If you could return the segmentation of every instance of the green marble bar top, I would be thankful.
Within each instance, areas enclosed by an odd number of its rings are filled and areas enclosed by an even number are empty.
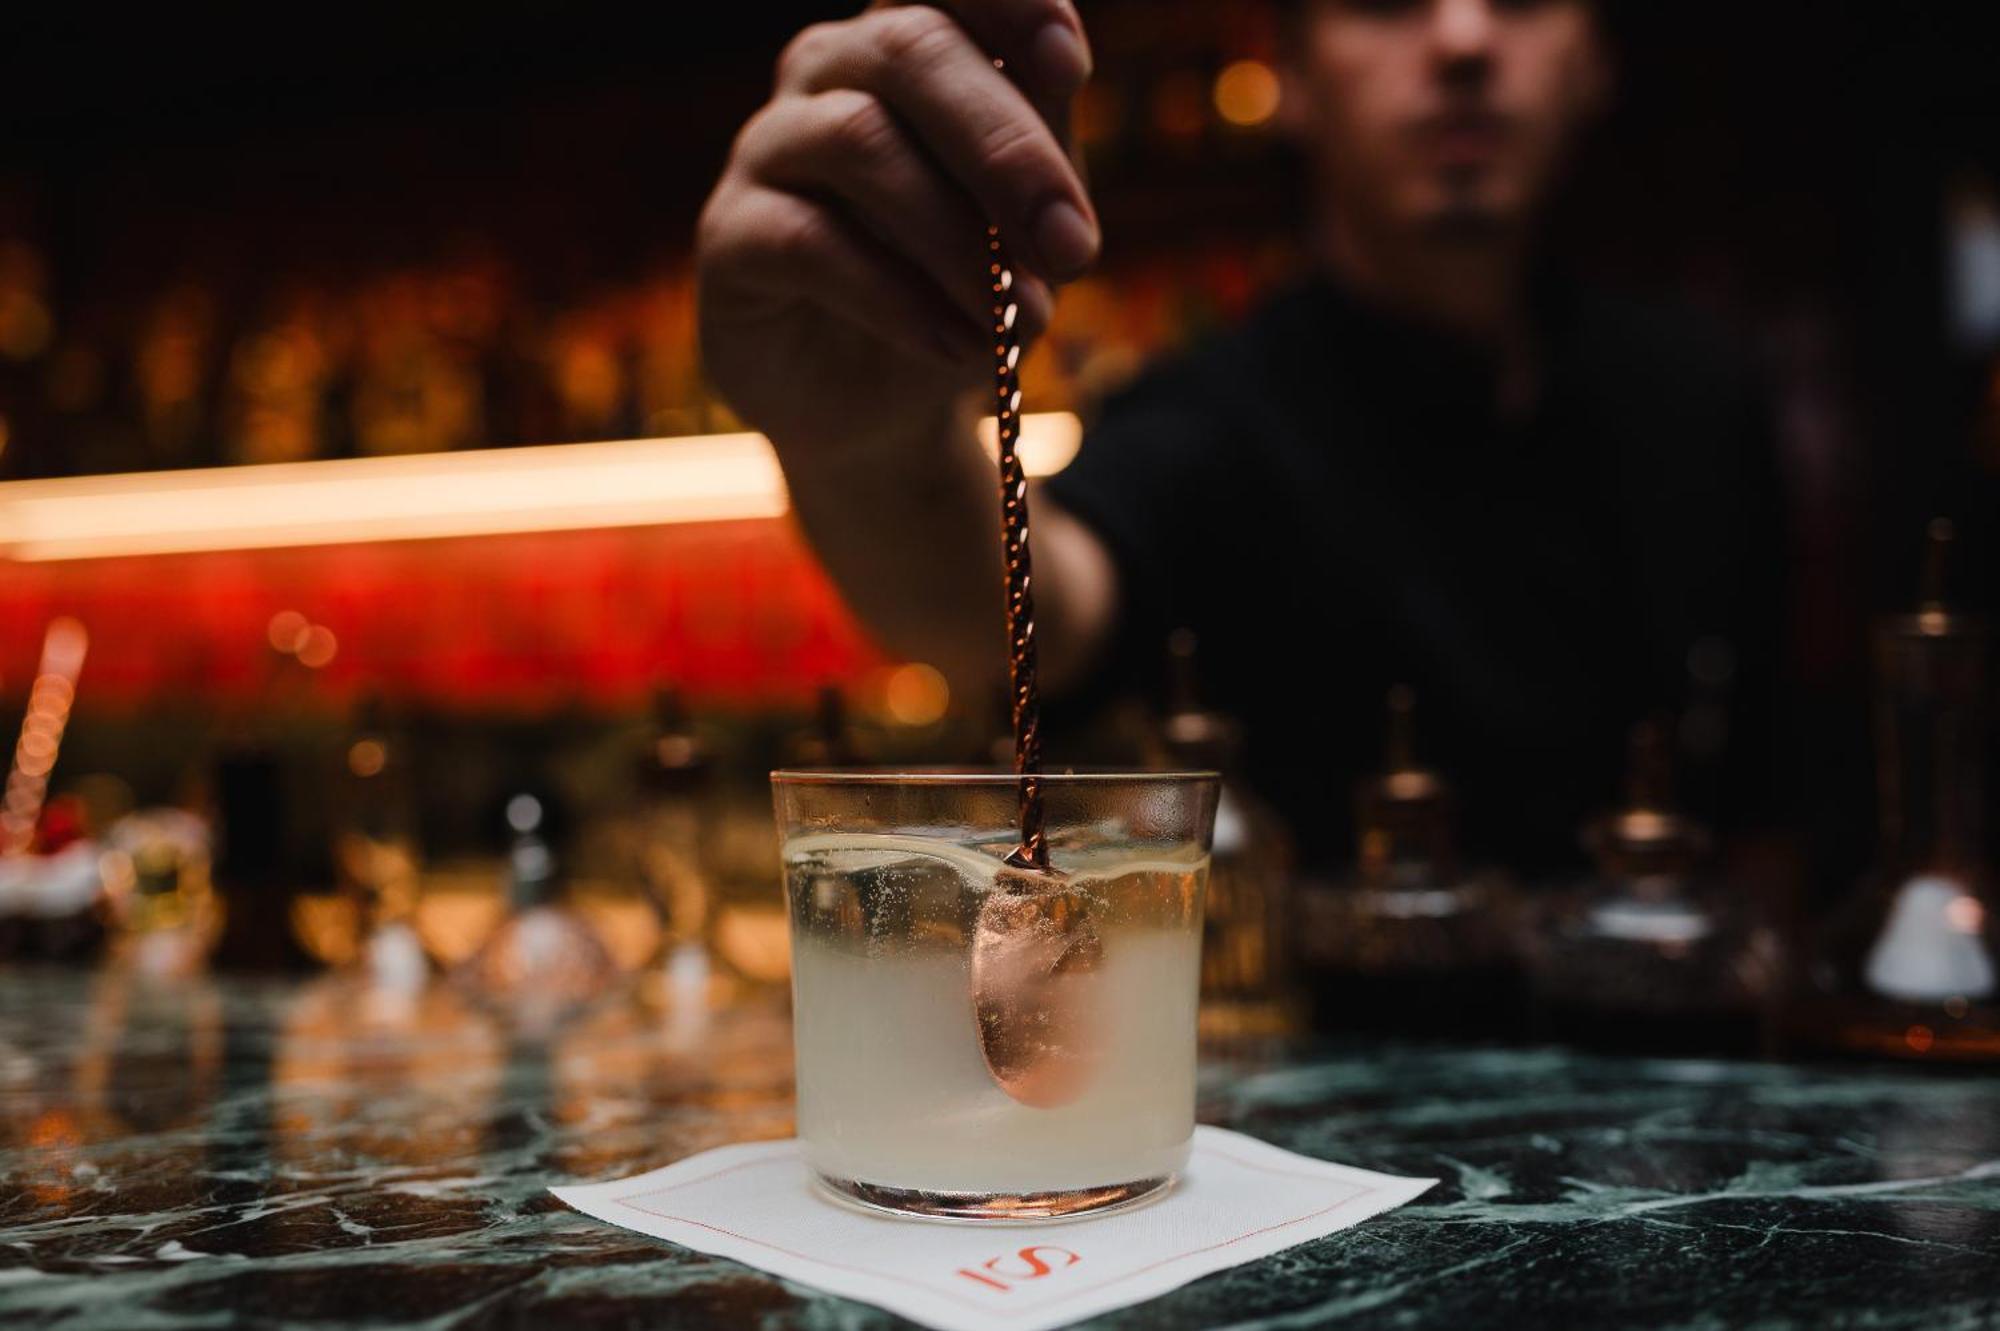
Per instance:
[[[72,1328],[321,1327],[659,1327],[874,1328],[901,1324],[889,1314],[589,1221],[546,1196],[549,1183],[624,1177],[727,1142],[791,1132],[789,1035],[781,998],[702,1012],[634,994],[543,1037],[519,1032],[439,985],[410,997],[338,980],[157,982],[113,972],[0,971],[0,1325]],[[2000,1327],[2000,1076],[1869,1067],[1640,1060],[1551,1050],[1300,1043],[1208,1058],[1201,1117],[1306,1154],[1445,1182],[1412,1206],[1099,1320],[1118,1327]]]

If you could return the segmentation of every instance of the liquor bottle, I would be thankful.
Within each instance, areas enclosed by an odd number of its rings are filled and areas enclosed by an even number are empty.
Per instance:
[[[1356,807],[1357,857],[1353,871],[1342,881],[1308,886],[1301,891],[1302,944],[1313,1023],[1321,1031],[1382,1033],[1447,1038],[1506,1038],[1522,1035],[1526,1022],[1525,988],[1517,954],[1518,903],[1510,883],[1496,872],[1462,869],[1457,852],[1454,793],[1442,775],[1417,764],[1414,741],[1414,693],[1404,685],[1389,691],[1385,770],[1359,785]]]
[[[717,780],[713,816],[708,819],[701,845],[712,897],[704,934],[709,959],[737,988],[774,993],[790,981],[790,924],[786,909],[778,839],[771,818],[769,787],[761,772],[751,781],[739,775]],[[819,691],[813,722],[790,735],[777,750],[786,764],[795,767],[851,767],[864,758],[843,694],[831,685]]]
[[[1948,520],[1931,522],[1922,593],[1916,611],[1883,619],[1875,635],[1879,846],[1876,865],[1819,939],[1788,1032],[1805,1044],[1853,1053],[1928,1061],[2000,1062],[2000,904],[1984,837],[1990,632],[1987,621],[1950,605],[1945,594],[1946,565],[1954,533]]]
[[[356,704],[353,726],[342,745],[332,783],[334,825],[331,831],[334,872],[331,892],[301,893],[292,899],[290,914],[293,933],[308,952],[325,963],[356,966],[371,980],[393,989],[415,990],[427,982],[430,971],[415,925],[420,890],[415,801],[408,742],[387,705],[371,695]]]
[[[560,859],[562,812],[552,793],[531,783],[520,783],[504,800],[504,818],[508,844],[505,867],[509,915],[462,968],[462,979],[482,1004],[505,1018],[516,1032],[532,1039],[545,1038],[607,994],[617,979],[616,964],[590,925],[567,901],[566,878]]]
[[[814,769],[853,767],[859,762],[860,746],[855,737],[845,695],[838,686],[827,684],[818,690],[812,723],[792,736],[787,746],[785,762],[788,767]]]
[[[107,831],[101,858],[111,939],[106,956],[114,968],[130,969],[158,977],[188,975],[203,969],[220,936],[223,922],[222,904],[212,888],[210,873],[210,828],[199,816],[178,808],[154,808],[132,812],[117,820]]]
[[[42,806],[28,846],[19,854],[0,854],[0,960],[15,955],[41,960],[82,961],[97,953],[104,939],[103,913],[104,897],[98,845],[86,834],[80,802],[71,797],[55,797]]]
[[[223,903],[223,929],[213,956],[218,969],[296,971],[307,966],[310,956],[299,947],[290,928],[290,904],[303,887],[327,887],[331,882],[300,883],[301,856],[291,830],[287,774],[276,750],[252,740],[226,748],[216,759],[213,773],[214,821],[218,833],[213,878]]]
[[[1633,728],[1625,803],[1587,826],[1582,839],[1595,863],[1589,878],[1550,901],[1533,930],[1530,953],[1538,1018],[1546,1036],[1623,1051],[1684,1054],[1752,1055],[1763,1049],[1779,973],[1780,952],[1775,933],[1749,898],[1708,872],[1711,834],[1673,803],[1667,731],[1658,723],[1645,723]]]
[[[290,924],[292,900],[302,891],[323,893],[333,886],[333,864],[325,839],[304,832],[323,810],[316,801],[301,798],[301,772],[281,744],[280,719],[299,707],[313,672],[299,661],[296,648],[273,642],[264,659],[264,676],[251,696],[227,708],[221,716],[209,775],[206,812],[213,831],[213,884],[219,898],[222,929],[212,958],[218,970],[296,971],[310,968],[313,958],[298,942]]]
[[[693,725],[678,691],[662,688],[654,701],[654,721],[636,768],[638,877],[658,913],[669,948],[699,945],[712,905],[712,892],[703,841],[716,813],[714,764],[709,749]]]
[[[1229,718],[1202,706],[1196,664],[1197,639],[1191,630],[1175,630],[1168,642],[1168,706],[1160,727],[1160,747],[1168,765],[1186,770],[1213,770],[1222,773],[1207,888],[1201,966],[1201,1027],[1206,1036],[1253,1036],[1280,1033],[1297,1028],[1302,1022],[1291,943],[1293,845],[1283,822],[1240,778],[1240,728]]]

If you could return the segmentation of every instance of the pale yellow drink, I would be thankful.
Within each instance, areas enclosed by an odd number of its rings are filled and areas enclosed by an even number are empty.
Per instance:
[[[792,838],[783,847],[794,934],[793,972],[799,1135],[811,1168],[850,1195],[909,1193],[949,1199],[1127,1190],[1136,1198],[1169,1179],[1184,1165],[1192,1135],[1201,914],[1208,855],[1200,845],[1100,844],[1053,857],[1071,892],[1081,899],[1096,941],[1089,973],[1077,988],[1076,1026],[1091,1045],[1087,1075],[1063,1103],[1041,1107],[1021,1102],[996,1080],[984,1056],[972,993],[974,937],[1010,842],[965,845],[931,837],[827,833]]]

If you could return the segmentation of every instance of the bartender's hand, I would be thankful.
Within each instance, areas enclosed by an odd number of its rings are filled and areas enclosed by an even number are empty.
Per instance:
[[[1064,145],[1068,101],[1087,79],[1091,63],[1080,20],[1067,0],[950,0],[949,5],[879,5],[853,19],[808,27],[779,58],[774,96],[742,130],[700,222],[697,243],[702,348],[709,374],[742,416],[771,436],[788,463],[864,462],[936,441],[960,395],[991,372],[987,220],[998,224],[1016,267],[1020,326],[1029,338],[1047,325],[1053,285],[1078,276],[1095,258],[1100,240],[1094,209]]]

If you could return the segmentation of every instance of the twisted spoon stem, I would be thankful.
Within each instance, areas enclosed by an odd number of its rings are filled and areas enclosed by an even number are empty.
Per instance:
[[[1027,479],[1018,455],[1020,416],[1018,304],[1013,295],[1014,276],[997,228],[988,229],[995,391],[994,410],[997,424],[1011,715],[1015,740],[1015,768],[1020,780],[1019,843],[1007,860],[1018,868],[1048,869],[1041,782],[1041,753]]]

